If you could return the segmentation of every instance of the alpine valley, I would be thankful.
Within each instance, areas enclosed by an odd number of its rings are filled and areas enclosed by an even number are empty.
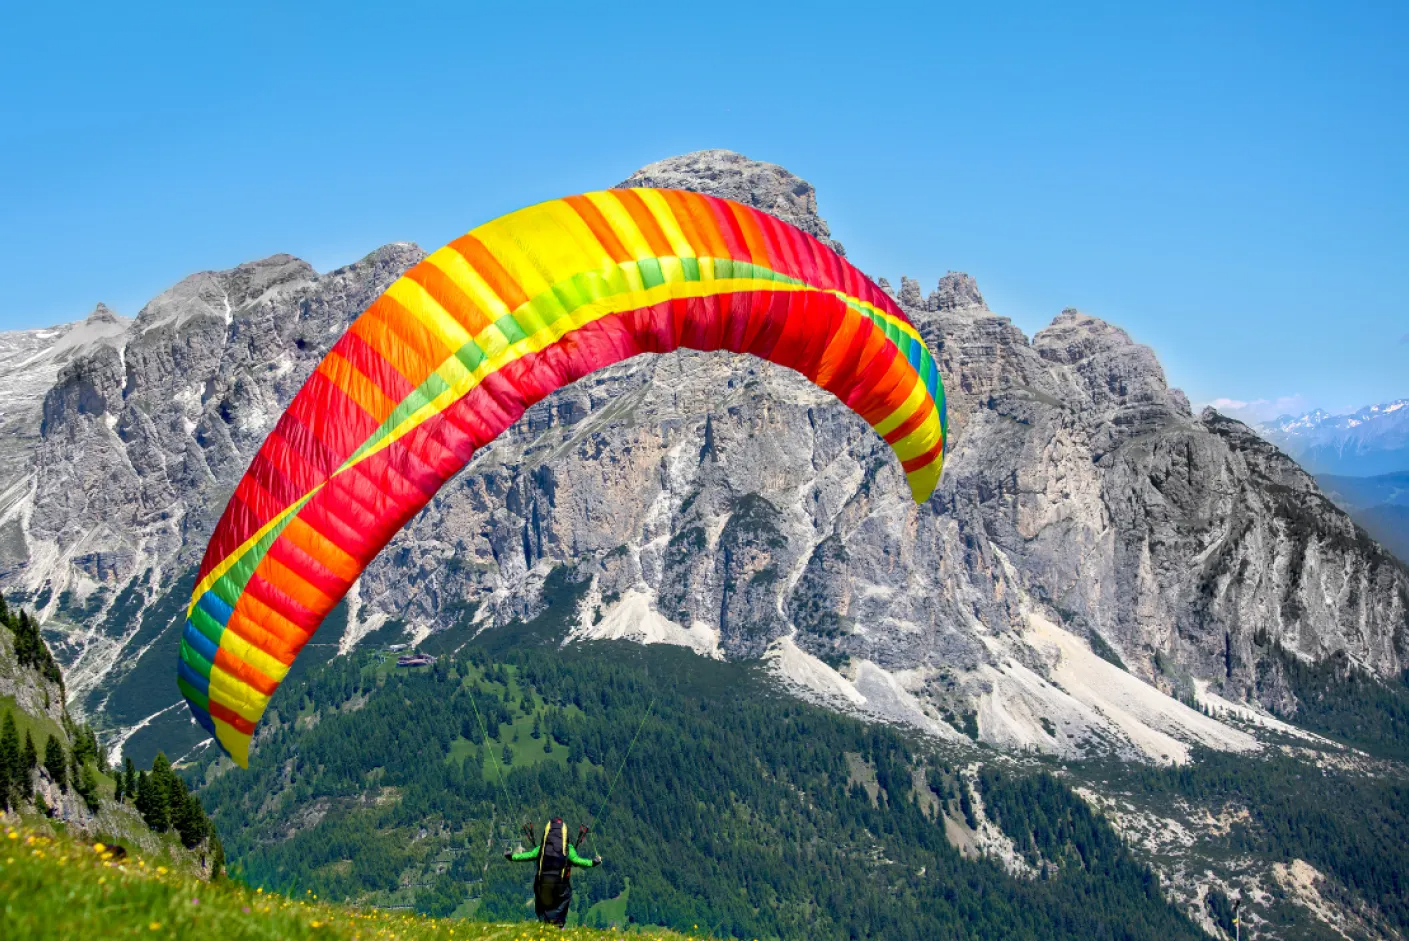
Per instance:
[[[601,924],[628,920],[751,938],[1232,937],[1235,899],[1246,938],[1401,938],[1409,933],[1409,570],[1327,497],[1314,478],[1251,428],[1209,409],[1195,415],[1151,352],[1116,326],[1069,308],[1030,338],[988,307],[974,279],[951,272],[930,291],[903,277],[894,295],[940,360],[952,436],[941,489],[918,508],[891,453],[859,417],[797,375],[756,360],[698,352],[637,359],[595,374],[545,400],[471,462],[375,561],[300,658],[257,734],[249,772],[221,760],[188,715],[174,681],[177,645],[197,563],[227,497],[280,412],[348,323],[424,252],[395,243],[328,274],[286,255],[188,277],[126,320],[100,305],[83,323],[0,335],[0,591],[36,616],[62,670],[69,711],[94,729],[111,759],[124,752],[145,768],[163,750],[187,776],[220,833],[229,869],[252,883],[440,914],[524,918],[522,875],[495,859],[524,816],[594,817],[607,874],[583,874],[577,916]],[[648,165],[622,185],[685,188],[736,199],[831,241],[811,186],[784,168],[708,150]],[[387,648],[406,644],[438,658],[432,667],[397,668]]]

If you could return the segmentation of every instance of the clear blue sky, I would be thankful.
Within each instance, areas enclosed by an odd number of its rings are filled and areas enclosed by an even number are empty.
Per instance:
[[[137,13],[132,4],[24,4],[8,11],[0,106],[0,330],[80,319],[100,299],[127,315],[185,274],[288,251],[328,270],[395,239],[435,247],[494,215],[534,201],[615,183],[642,164],[685,151],[720,146],[784,165],[817,185],[823,213],[862,269],[895,281],[906,273],[928,287],[949,268],[974,273],[993,306],[1031,333],[1068,305],[1111,319],[1154,348],[1192,399],[1277,400],[1336,408],[1409,395],[1409,4],[1168,4],[914,4],[451,4],[187,5]]]

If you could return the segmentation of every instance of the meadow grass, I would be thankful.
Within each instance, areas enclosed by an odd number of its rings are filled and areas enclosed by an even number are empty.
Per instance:
[[[47,738],[51,735],[63,742],[67,743],[67,736],[59,725],[46,716],[35,716],[20,708],[13,696],[3,695],[0,699],[0,723],[7,711],[12,715],[16,724],[19,741],[23,743],[26,731],[30,732],[37,751],[42,761]]]
[[[495,923],[427,917],[359,908],[322,901],[310,892],[299,899],[262,891],[228,880],[209,883],[132,854],[119,861],[105,844],[84,842],[23,823],[6,827],[0,835],[0,901],[5,941],[123,937],[276,941],[284,939],[318,939],[434,941],[546,941],[555,937],[572,941],[602,941],[627,935],[635,941],[690,941],[703,935],[648,929],[627,932],[574,928],[562,932],[533,922]]]

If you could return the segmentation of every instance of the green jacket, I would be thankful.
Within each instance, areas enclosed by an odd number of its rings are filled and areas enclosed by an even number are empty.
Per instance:
[[[568,843],[566,857],[571,865],[583,868],[591,868],[595,865],[592,860],[579,856],[574,846]],[[541,845],[531,849],[512,854],[511,861],[535,861],[540,857]]]

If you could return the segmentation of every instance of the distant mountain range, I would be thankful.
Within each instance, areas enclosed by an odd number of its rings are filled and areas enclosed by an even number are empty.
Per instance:
[[[1294,458],[1311,473],[1362,477],[1409,471],[1409,398],[1394,401],[1368,406],[1350,414],[1333,415],[1319,409],[1297,416],[1285,415],[1257,426],[1259,433]]]
[[[1351,414],[1332,415],[1319,409],[1297,416],[1285,415],[1256,427],[1260,434],[1297,460],[1307,470],[1314,474],[1328,497],[1349,514],[1368,533],[1401,560],[1409,563],[1409,398],[1364,407]]]

